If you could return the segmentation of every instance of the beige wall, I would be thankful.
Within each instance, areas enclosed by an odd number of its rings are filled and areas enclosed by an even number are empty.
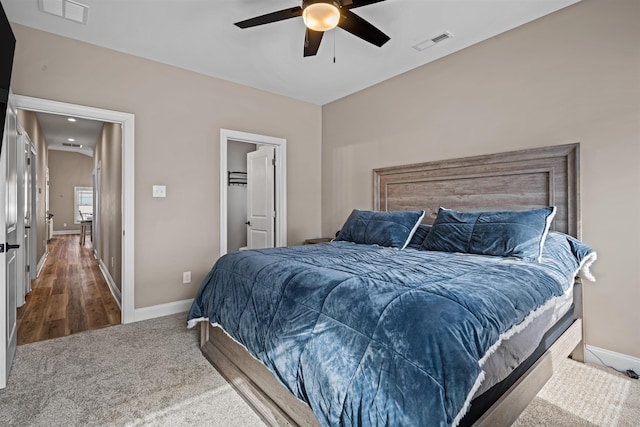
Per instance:
[[[47,235],[46,230],[46,206],[45,202],[46,186],[46,170],[48,162],[48,151],[45,139],[35,113],[28,111],[18,110],[18,119],[30,138],[37,151],[36,190],[36,219],[37,223],[36,252],[37,262],[41,260],[46,250]]]
[[[633,0],[599,1],[585,0],[578,4],[323,107],[322,221],[324,234],[329,235],[340,227],[352,208],[372,209],[372,168],[576,142],[581,142],[582,208],[583,240],[597,250],[599,258],[593,270],[599,282],[586,284],[585,319],[587,344],[640,358],[640,309],[640,263],[638,258],[640,238],[640,27],[640,2]]]
[[[12,86],[14,92],[18,94],[132,113],[135,117],[135,302],[137,308],[192,298],[205,275],[218,257],[219,237],[219,132],[224,128],[286,138],[288,157],[288,238],[291,245],[320,234],[320,206],[321,107],[80,42],[12,24],[17,40]],[[167,185],[167,198],[151,198],[153,184]],[[182,284],[182,271],[192,271],[192,284]]]
[[[74,207],[74,187],[92,187],[92,181],[93,159],[85,155],[77,153],[51,150],[48,156],[50,190],[49,209],[54,216],[54,232],[59,231],[80,230],[80,224],[74,224],[74,218],[75,214]]]
[[[112,123],[105,123],[94,151],[94,168],[100,167],[100,186],[99,217],[100,225],[99,242],[95,242],[100,246],[99,254],[117,288],[121,291],[122,216],[122,125]]]

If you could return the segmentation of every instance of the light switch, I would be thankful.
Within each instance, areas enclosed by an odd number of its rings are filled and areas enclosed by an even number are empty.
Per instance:
[[[159,198],[159,197],[163,198],[166,197],[166,186],[162,185],[153,185],[153,197],[155,198]]]

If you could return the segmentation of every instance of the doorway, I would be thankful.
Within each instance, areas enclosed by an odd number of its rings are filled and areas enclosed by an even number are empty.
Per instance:
[[[247,181],[247,154],[255,151],[257,148],[256,144],[236,141],[228,141],[228,147],[227,164],[228,168],[226,185],[227,189],[227,251],[230,252],[241,250],[247,247],[247,227],[246,223],[248,182]]]
[[[250,144],[255,147],[264,146],[273,147],[275,152],[275,164],[274,183],[275,197],[274,201],[275,211],[275,231],[274,236],[275,246],[286,246],[287,242],[286,185],[286,139],[243,132],[225,129],[221,129],[220,136],[220,256],[226,254],[229,249],[233,250],[236,248],[229,248],[228,218],[229,194],[228,188],[229,180],[229,145],[239,143]]]
[[[34,112],[55,114],[113,123],[121,125],[122,141],[121,183],[122,205],[122,223],[120,232],[122,233],[121,251],[121,298],[122,314],[121,323],[129,323],[135,321],[134,256],[134,143],[134,114],[120,112],[24,96],[16,95],[15,100],[16,108]]]

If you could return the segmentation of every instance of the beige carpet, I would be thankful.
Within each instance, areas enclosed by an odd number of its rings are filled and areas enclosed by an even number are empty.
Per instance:
[[[57,339],[19,346],[7,388],[0,391],[0,426],[221,426],[253,426],[262,424],[260,420],[201,354],[198,345],[199,330],[186,330],[186,313],[158,319],[85,332]]]
[[[262,422],[204,358],[198,349],[198,330],[185,330],[186,313],[159,319],[112,327],[18,347],[15,363],[6,389],[0,391],[0,426],[262,426]],[[612,371],[581,364],[568,360],[515,424],[520,427],[539,426],[640,426],[640,381],[629,379]]]
[[[561,427],[599,426],[606,427],[640,427],[640,380],[632,379],[611,369],[580,363],[567,359],[515,423],[514,427],[548,426]]]

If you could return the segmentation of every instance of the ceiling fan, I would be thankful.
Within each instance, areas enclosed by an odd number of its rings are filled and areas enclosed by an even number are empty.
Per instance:
[[[380,2],[385,0],[302,0],[302,5],[297,7],[282,10],[235,23],[235,25],[243,29],[297,17],[302,16],[306,27],[304,47],[304,57],[316,55],[323,37],[324,32],[334,28],[337,26],[366,41],[380,47],[386,43],[390,38],[377,28],[351,11],[352,9]]]

